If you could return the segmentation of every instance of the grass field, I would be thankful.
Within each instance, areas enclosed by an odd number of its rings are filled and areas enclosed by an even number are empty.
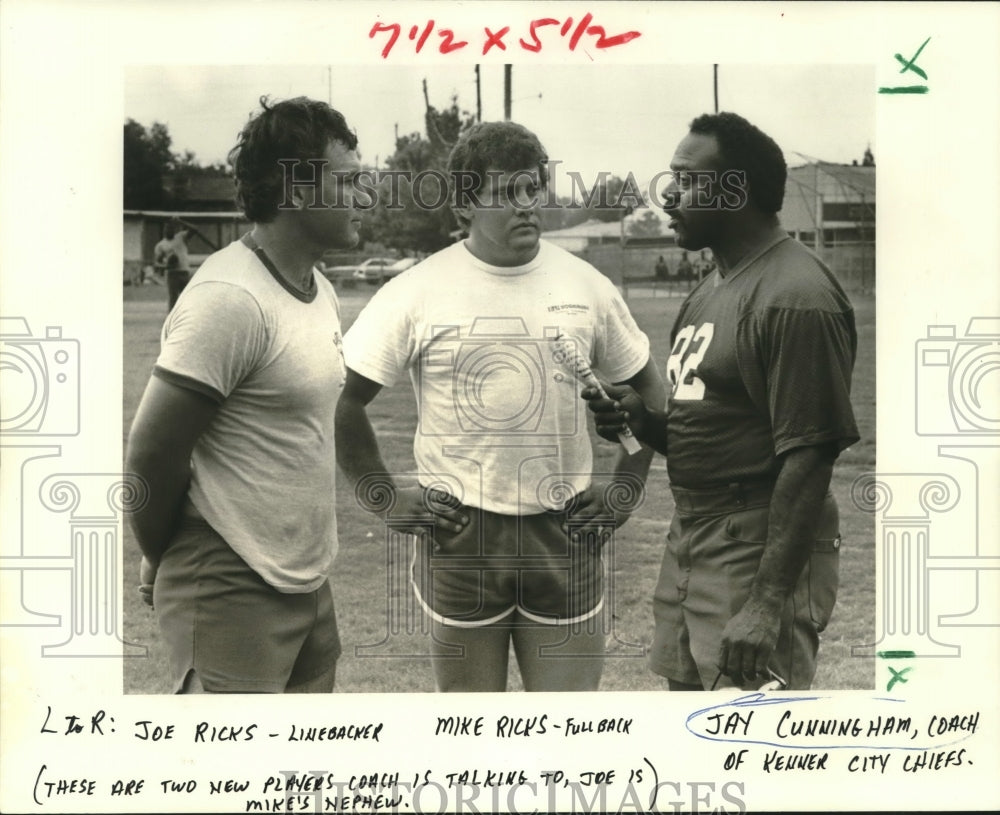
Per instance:
[[[434,690],[424,622],[412,605],[399,543],[387,541],[382,523],[359,507],[345,479],[340,477],[337,498],[340,551],[334,567],[333,584],[344,654],[338,666],[337,688],[343,692],[426,692]],[[853,402],[862,440],[842,454],[834,473],[833,490],[840,503],[842,534],[840,593],[831,623],[823,635],[815,687],[823,689],[865,689],[873,686],[874,659],[851,657],[851,646],[875,642],[875,561],[873,516],[860,512],[850,500],[850,486],[857,476],[875,467],[875,306],[872,297],[854,297],[860,344],[854,379]],[[646,500],[606,552],[609,595],[603,620],[608,655],[601,690],[632,691],[665,689],[665,682],[647,670],[642,654],[652,635],[651,597],[661,559],[663,543],[673,508],[663,458],[656,457],[649,479]],[[123,433],[125,437],[159,349],[159,332],[166,310],[166,291],[161,287],[124,288],[124,378]],[[129,693],[169,693],[166,657],[152,612],[140,602],[136,589],[139,557],[138,547],[127,529],[124,570],[125,632],[127,641],[148,647],[148,659],[125,659],[124,688]],[[381,392],[369,409],[388,467],[402,472],[413,468],[411,444],[416,423],[414,396],[407,382]],[[630,292],[629,305],[638,323],[650,337],[655,358],[663,365],[670,327],[682,299],[659,292]],[[344,330],[352,323],[372,292],[366,288],[340,294]],[[611,467],[616,447],[595,437],[595,470]],[[512,658],[509,689],[522,689]]]

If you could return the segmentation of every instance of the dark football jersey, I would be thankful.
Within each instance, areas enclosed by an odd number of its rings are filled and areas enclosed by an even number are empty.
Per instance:
[[[773,242],[722,277],[715,273],[703,280],[682,306],[671,335],[672,346],[666,369],[671,388],[667,409],[667,465],[671,483],[688,488],[702,488],[776,477],[779,467],[778,456],[792,448],[832,442],[841,450],[859,439],[850,399],[850,385],[857,344],[853,309],[843,289],[830,270],[801,244],[777,230]]]

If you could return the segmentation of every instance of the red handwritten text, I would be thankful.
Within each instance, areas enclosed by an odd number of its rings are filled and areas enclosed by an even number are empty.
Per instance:
[[[388,32],[389,36],[381,53],[383,58],[387,58],[399,38],[402,28],[398,23],[385,24],[376,22],[368,34],[370,40],[378,34]],[[440,54],[448,54],[469,45],[467,41],[456,42],[454,32],[447,28],[439,28],[436,33],[442,39],[437,48]],[[416,25],[410,27],[408,34],[408,39],[416,42],[415,52],[419,54],[424,47],[434,28],[435,21],[429,19],[421,31]]]
[[[609,36],[604,26],[593,24],[593,14],[587,13],[577,20],[572,17],[561,19],[547,17],[532,20],[528,27],[527,38],[518,37],[516,43],[522,50],[539,53],[547,44],[562,43],[571,51],[575,51],[581,43],[599,49],[607,49],[625,44],[642,35],[640,31],[629,31]],[[437,27],[434,20],[427,20],[424,24],[410,26],[407,30],[399,23],[375,23],[367,36],[372,39],[381,34],[385,34],[381,56],[386,59],[400,40],[401,34],[406,30],[406,40],[412,42],[414,53],[420,54],[428,44],[442,54],[448,54],[469,46],[469,40],[457,40],[453,29]],[[508,44],[514,45],[510,26],[503,26],[495,29],[483,26],[481,54],[486,54],[492,50],[507,51]],[[437,36],[435,40],[431,40],[432,34]]]

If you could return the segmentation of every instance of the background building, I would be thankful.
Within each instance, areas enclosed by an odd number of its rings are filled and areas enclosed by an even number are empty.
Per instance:
[[[789,168],[781,222],[787,232],[814,251],[834,272],[847,290],[863,294],[873,292],[875,283],[875,219],[876,195],[875,168],[871,153],[866,151],[863,165],[845,165],[817,162]],[[545,233],[545,238],[588,261],[619,285],[627,288],[632,282],[652,281],[657,260],[662,255],[674,274],[683,252],[676,244],[664,217],[661,234],[636,236],[630,226],[651,211],[647,206],[621,221],[605,222],[590,220],[575,226]],[[687,252],[689,261],[703,272],[707,266],[703,252]]]
[[[866,152],[864,165],[844,165],[816,162],[789,169],[784,205],[781,215],[782,223],[789,233],[811,248],[835,272],[847,290],[863,293],[873,292],[875,283],[876,171],[870,152]]]

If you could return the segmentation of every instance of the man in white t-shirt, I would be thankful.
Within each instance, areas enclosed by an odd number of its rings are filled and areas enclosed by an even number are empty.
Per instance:
[[[469,236],[395,278],[375,294],[345,337],[347,380],[337,408],[338,461],[361,495],[388,497],[378,510],[392,528],[415,533],[412,582],[416,598],[431,622],[433,667],[439,691],[501,691],[506,689],[508,654],[512,644],[526,690],[597,690],[604,660],[602,545],[640,499],[651,456],[647,449],[631,456],[621,452],[613,472],[595,481],[591,444],[577,382],[554,355],[552,340],[559,336],[610,382],[628,382],[652,402],[665,399],[662,381],[649,355],[649,345],[613,284],[589,264],[540,239],[538,197],[546,185],[546,155],[536,136],[520,125],[507,122],[477,124],[461,137],[449,157],[455,212]],[[419,421],[414,442],[416,480],[387,469],[365,409],[382,388],[393,384],[408,373],[418,403]]]
[[[168,312],[173,308],[180,294],[190,280],[190,264],[187,240],[190,231],[175,217],[165,225],[163,238],[154,246],[154,264],[157,269],[161,270],[168,289]]]
[[[165,224],[163,237],[154,245],[153,256],[154,273],[159,276],[165,283],[169,257],[173,252],[172,242],[174,237],[175,229],[172,221]]]
[[[136,498],[130,519],[143,554],[140,591],[154,608],[169,651],[175,692],[331,692],[340,645],[328,575],[336,551],[334,407],[345,378],[338,303],[331,284],[313,268],[325,250],[357,244],[359,222],[352,177],[359,169],[356,138],[341,114],[322,102],[299,98],[272,104],[262,99],[263,110],[245,126],[233,156],[240,204],[254,227],[242,238],[209,257],[184,290],[163,326],[161,352],[132,424],[126,466],[146,483],[145,503]]]

